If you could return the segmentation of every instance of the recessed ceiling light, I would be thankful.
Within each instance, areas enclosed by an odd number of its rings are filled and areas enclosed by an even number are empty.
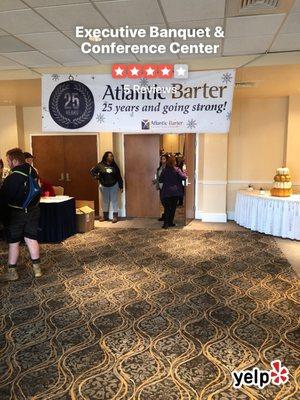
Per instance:
[[[94,42],[99,42],[103,39],[99,36],[89,36],[89,41]]]

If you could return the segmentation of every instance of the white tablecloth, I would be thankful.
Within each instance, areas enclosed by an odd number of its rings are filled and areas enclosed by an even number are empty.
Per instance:
[[[67,196],[63,195],[59,196],[47,197],[42,197],[40,201],[42,203],[60,203],[68,200],[72,198],[72,197]]]
[[[240,225],[255,231],[285,238],[300,240],[300,195],[292,195],[291,197],[285,198],[272,197],[268,191],[265,195],[260,195],[258,191],[254,191],[240,190],[237,195],[235,210],[235,221]]]

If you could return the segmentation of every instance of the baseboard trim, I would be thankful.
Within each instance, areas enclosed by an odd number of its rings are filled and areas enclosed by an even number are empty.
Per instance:
[[[225,213],[209,213],[201,212],[201,218],[203,222],[209,222],[226,223],[227,221],[227,214]]]
[[[235,218],[235,212],[233,211],[228,211],[227,214],[227,219],[230,220],[234,220]]]
[[[202,219],[202,215],[201,211],[197,210],[195,212],[195,219],[200,220]]]

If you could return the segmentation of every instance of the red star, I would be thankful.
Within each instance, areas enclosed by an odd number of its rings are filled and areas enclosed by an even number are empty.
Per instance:
[[[128,65],[127,69],[128,73],[128,77],[133,79],[137,79],[142,77],[142,66],[137,64],[131,64],[133,65]]]
[[[174,75],[173,65],[169,64],[158,65],[158,76],[159,78],[168,79],[173,77]]]
[[[112,67],[112,77],[116,79],[121,79],[126,77],[127,75],[127,66],[123,64],[114,64]]]
[[[143,66],[143,77],[148,79],[157,78],[158,72],[158,70],[157,65],[153,64],[146,64],[144,65]]]

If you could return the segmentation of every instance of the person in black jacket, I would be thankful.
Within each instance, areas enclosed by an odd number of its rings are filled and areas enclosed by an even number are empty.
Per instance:
[[[20,242],[24,239],[30,254],[33,266],[33,270],[35,277],[40,277],[42,273],[40,266],[40,255],[38,239],[39,219],[39,208],[40,194],[33,197],[28,205],[24,210],[23,205],[29,194],[29,175],[30,173],[34,180],[38,181],[38,177],[35,169],[25,162],[25,157],[21,149],[15,148],[7,152],[7,161],[11,171],[10,175],[5,179],[0,190],[0,207],[2,220],[4,225],[6,238],[9,244],[8,265],[4,272],[0,277],[0,280],[9,281],[17,280],[19,277],[17,269],[17,264],[19,253],[19,248]]]
[[[118,165],[115,163],[113,153],[108,151],[104,153],[103,157],[101,162],[96,165],[91,171],[92,176],[96,177],[99,181],[99,185],[102,196],[102,202],[103,218],[100,219],[100,221],[107,221],[109,218],[109,210],[110,204],[112,204],[113,212],[113,223],[116,223],[118,220],[118,192],[119,188],[123,193],[123,182]]]
[[[163,207],[164,207],[164,202],[162,198],[161,197],[161,191],[162,185],[163,184],[159,183],[159,179],[162,172],[166,166],[169,155],[167,154],[162,154],[160,157],[160,163],[158,168],[157,169],[155,177],[152,181],[156,186],[156,189],[159,190],[160,196],[160,200]],[[157,220],[160,221],[164,221],[164,212],[161,217]]]
[[[161,228],[167,229],[176,225],[174,223],[174,218],[179,197],[182,196],[183,190],[182,181],[186,181],[187,175],[183,172],[179,168],[175,166],[176,162],[175,157],[171,156],[168,160],[166,166],[160,175],[159,182],[163,184],[161,192],[161,196],[164,206],[164,224]]]

